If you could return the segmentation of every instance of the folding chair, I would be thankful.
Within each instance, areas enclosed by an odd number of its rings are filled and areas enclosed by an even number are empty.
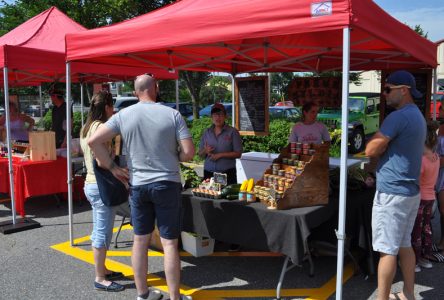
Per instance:
[[[121,223],[115,237],[114,244],[114,248],[118,248],[118,238],[120,234],[121,230],[124,225],[130,224],[130,218],[131,214],[130,209],[129,202],[127,201],[116,207],[116,215],[118,215],[122,217]],[[128,221],[125,220],[129,219],[128,220]]]

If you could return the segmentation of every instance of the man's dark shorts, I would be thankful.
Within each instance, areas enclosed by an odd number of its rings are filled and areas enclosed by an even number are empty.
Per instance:
[[[176,239],[180,236],[182,219],[181,216],[181,193],[182,187],[180,183],[169,181],[161,181],[148,184],[131,187],[130,201],[131,211],[131,219],[135,235],[145,235],[153,232],[155,219],[157,219],[157,225],[161,237],[167,239]]]

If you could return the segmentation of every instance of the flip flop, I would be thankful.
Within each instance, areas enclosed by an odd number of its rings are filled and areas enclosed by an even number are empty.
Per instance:
[[[444,255],[442,253],[438,252],[434,252],[430,255],[429,259],[435,262],[442,263],[444,262]]]
[[[389,298],[389,300],[401,300],[401,297],[400,299],[399,294],[402,292],[396,292],[394,293],[390,293]]]
[[[435,252],[440,252],[444,250],[440,248],[439,248],[437,244],[433,243],[432,246],[432,251]]]

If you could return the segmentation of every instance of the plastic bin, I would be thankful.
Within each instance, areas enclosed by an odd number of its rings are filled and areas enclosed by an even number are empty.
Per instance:
[[[205,256],[210,255],[214,252],[214,248],[215,240],[211,238],[207,237],[200,236],[196,234],[187,232],[181,232],[182,245],[184,250],[189,253],[195,257]]]

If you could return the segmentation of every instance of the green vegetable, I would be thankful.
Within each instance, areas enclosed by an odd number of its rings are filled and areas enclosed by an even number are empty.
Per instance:
[[[221,198],[228,198],[229,195],[236,195],[237,198],[240,188],[241,184],[231,184],[233,185],[229,185],[222,189],[221,194]]]
[[[234,195],[236,194],[230,194],[226,196],[226,199],[231,200],[238,200],[239,198],[238,194]]]

